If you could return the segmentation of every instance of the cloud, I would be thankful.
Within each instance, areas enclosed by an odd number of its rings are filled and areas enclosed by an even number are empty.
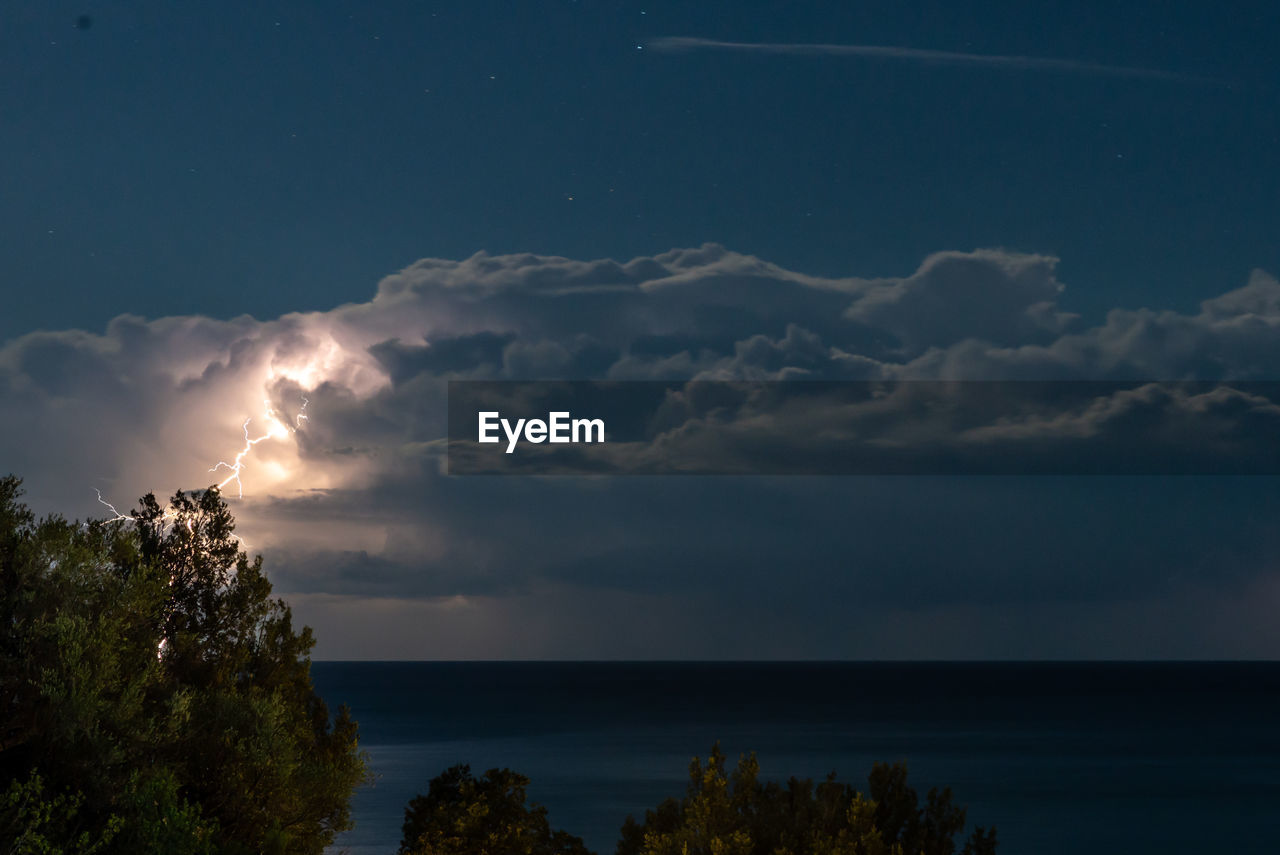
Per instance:
[[[1055,304],[1063,287],[1053,275],[1057,259],[1045,256],[1007,253],[987,250],[970,253],[950,252],[929,256],[916,273],[906,278],[872,281],[863,295],[845,312],[848,318],[895,334],[905,347],[918,351],[925,346],[944,347],[965,339],[975,338],[996,344],[1038,340],[1051,341],[1070,326],[1077,316],[1059,310]]]
[[[745,52],[773,55],[834,56],[909,62],[952,67],[985,67],[998,69],[1044,71],[1101,76],[1189,82],[1207,82],[1200,78],[1161,70],[1103,64],[1084,61],[1027,56],[980,54],[893,46],[799,43],[757,43],[722,41],[695,37],[662,37],[646,43],[649,49],[668,52],[684,52],[702,50]]]
[[[280,592],[297,597],[302,618],[316,620],[322,657],[358,649],[366,655],[709,655],[952,655],[947,628],[966,618],[988,622],[965,631],[972,651],[1019,650],[1029,611],[1101,624],[1118,638],[1125,602],[1167,617],[1171,652],[1186,651],[1187,639],[1206,638],[1213,655],[1254,655],[1262,633],[1217,634],[1188,607],[1147,609],[1189,591],[1274,590],[1276,500],[1267,479],[1081,479],[1081,483],[1011,479],[849,478],[521,479],[450,478],[443,474],[447,379],[971,379],[1275,380],[1280,360],[1280,283],[1264,272],[1191,312],[1118,308],[1093,325],[1069,312],[1053,258],[996,249],[938,253],[898,278],[815,277],[711,244],[621,262],[526,255],[423,260],[381,281],[370,300],[272,319],[117,318],[103,331],[34,332],[0,346],[0,470],[21,474],[37,506],[81,516],[100,513],[92,487],[122,508],[143,492],[205,487],[220,477],[209,468],[241,447],[246,417],[255,432],[275,417],[292,426],[305,397],[308,421],[254,447],[243,474],[245,499],[234,501],[243,536],[266,557]],[[1137,398],[984,430],[1077,432],[1128,425],[1155,412],[1251,413],[1269,424],[1272,412],[1240,398]],[[1086,634],[1064,627],[1058,653],[1088,655]]]

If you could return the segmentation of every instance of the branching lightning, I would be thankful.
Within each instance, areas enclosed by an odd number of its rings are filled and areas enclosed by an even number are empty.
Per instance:
[[[255,446],[268,439],[298,432],[303,422],[310,420],[306,412],[310,401],[303,395],[300,409],[291,426],[272,407],[269,399],[264,399],[264,412],[261,419],[268,424],[266,432],[259,436],[251,436],[249,429],[254,417],[247,418],[242,426],[245,442],[241,449],[230,462],[220,461],[209,469],[210,473],[228,469],[231,474],[215,486],[220,491],[233,481],[237,485],[237,498],[243,498],[243,484],[240,477],[245,465],[245,460]],[[111,515],[104,521],[135,523],[134,518],[121,512],[111,503],[104,499],[100,490],[93,487],[98,502],[110,511]],[[159,520],[162,525],[169,525],[179,517],[172,506],[165,506]],[[230,535],[243,545],[245,541],[236,534]],[[190,529],[191,523],[188,519],[187,524]]]
[[[97,496],[97,501],[111,512],[112,516],[105,521],[110,522],[134,522],[133,518],[127,515],[120,513],[114,505],[103,498],[101,491],[97,488],[93,488]],[[169,509],[166,507],[165,515],[162,519],[168,520]]]
[[[105,520],[105,522],[124,522],[132,524],[137,521],[132,517],[121,513],[114,506],[103,498],[100,490],[94,488],[98,502],[110,510],[113,516]],[[159,520],[164,528],[180,517],[171,505],[167,505],[163,510]],[[189,532],[193,530],[193,522],[189,518],[185,524]],[[246,542],[233,532],[230,536],[242,544]]]
[[[281,420],[268,399],[264,399],[265,410],[262,418],[268,425],[266,432],[256,437],[250,437],[249,427],[252,421],[252,417],[246,419],[243,425],[245,444],[233,459],[231,463],[220,461],[208,470],[216,473],[224,468],[232,473],[216,486],[221,490],[233,482],[237,485],[237,498],[243,498],[243,484],[240,477],[244,467],[244,461],[255,445],[278,435],[280,430],[296,433],[302,422],[308,419],[305,410],[310,401],[304,396],[303,403],[293,426]]]

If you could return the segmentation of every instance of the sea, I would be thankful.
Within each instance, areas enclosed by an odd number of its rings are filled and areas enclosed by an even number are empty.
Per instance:
[[[949,787],[973,824],[997,826],[1002,855],[1280,853],[1280,662],[1129,663],[1125,662],[892,663],[598,662],[315,662],[312,673],[318,691],[332,707],[345,702],[353,711],[375,780],[354,794],[354,829],[339,836],[330,853],[391,855],[398,847],[406,803],[447,767],[466,762],[475,773],[506,766],[530,778],[529,798],[547,807],[551,825],[579,836],[598,854],[613,853],[622,821],[685,791],[690,761],[719,742],[733,764],[741,753],[756,751],[763,779],[822,778],[831,772],[865,790],[866,775],[876,761],[906,761],[911,784],[923,795],[930,786]]]

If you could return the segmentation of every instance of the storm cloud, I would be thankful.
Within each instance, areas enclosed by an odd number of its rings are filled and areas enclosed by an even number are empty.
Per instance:
[[[1266,604],[1275,604],[1276,501],[1269,478],[665,478],[469,479],[444,475],[447,380],[982,380],[1269,381],[1280,364],[1280,283],[1263,271],[1191,312],[1116,308],[1094,324],[1067,310],[1055,258],[995,249],[936,253],[899,278],[818,278],[710,244],[622,262],[524,255],[422,260],[383,280],[370,301],[272,319],[117,318],[101,333],[61,331],[30,333],[0,347],[0,468],[22,475],[34,505],[84,516],[100,514],[93,488],[122,508],[141,493],[203,488],[227,476],[211,469],[240,450],[245,436],[273,432],[247,456],[240,483],[226,485],[249,548],[264,552],[276,586],[318,630],[321,656],[801,657],[1165,655],[1272,656],[1277,642]],[[1205,409],[1272,420],[1268,406],[1228,395],[1201,400],[1153,397],[1148,392],[1023,421],[974,426],[965,437],[975,444],[1021,436],[1072,436],[1149,414]]]

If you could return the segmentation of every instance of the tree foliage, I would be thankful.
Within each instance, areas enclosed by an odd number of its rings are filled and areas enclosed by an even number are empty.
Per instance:
[[[683,799],[668,799],[652,811],[647,811],[643,823],[627,817],[616,855],[955,855],[957,837],[964,829],[966,810],[953,805],[951,790],[930,789],[922,807],[916,791],[907,784],[907,769],[901,764],[876,764],[870,773],[867,795],[836,782],[833,774],[815,786],[812,780],[791,778],[784,784],[759,781],[759,764],[754,754],[742,757],[731,774],[725,771],[725,758],[717,743],[704,765],[698,757],[691,762],[689,786]],[[963,844],[962,855],[993,855],[996,847],[995,830],[978,827]]]
[[[997,843],[995,830],[978,827],[960,844],[967,811],[953,804],[950,789],[930,789],[922,806],[902,764],[875,764],[869,776],[866,795],[835,780],[834,773],[818,784],[793,777],[784,783],[760,782],[756,755],[742,756],[733,772],[726,772],[724,756],[717,743],[705,763],[695,757],[690,766],[690,780],[684,797],[667,799],[640,822],[628,816],[615,855],[965,855],[994,855]],[[454,766],[430,781],[428,792],[413,799],[407,806],[399,855],[591,855],[580,839],[549,828],[545,808],[526,804],[527,779],[507,769],[493,769],[477,780],[466,766]]]
[[[550,828],[544,807],[526,803],[528,779],[507,769],[492,769],[477,779],[464,764],[448,769],[429,783],[428,792],[411,800],[406,811],[400,855],[591,855],[580,838]]]
[[[56,517],[37,520],[20,501],[20,481],[0,478],[0,774],[13,781],[0,804],[0,842],[19,853],[160,852],[182,855],[238,855],[242,853],[318,853],[349,823],[348,796],[365,775],[355,724],[345,707],[332,716],[311,685],[310,670],[311,631],[294,629],[288,605],[273,597],[260,560],[241,552],[230,512],[216,490],[176,495],[165,509],[149,494],[129,521],[78,525]]]

